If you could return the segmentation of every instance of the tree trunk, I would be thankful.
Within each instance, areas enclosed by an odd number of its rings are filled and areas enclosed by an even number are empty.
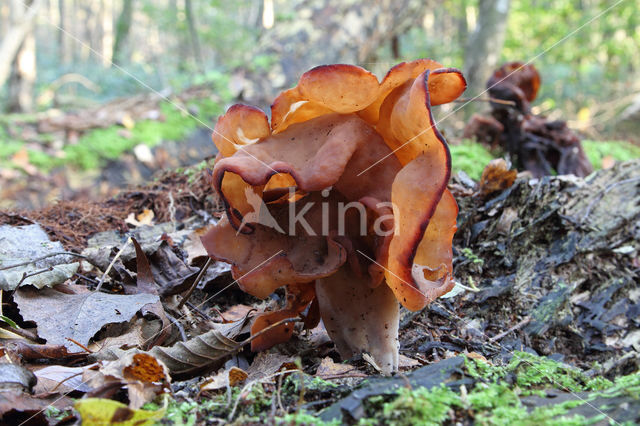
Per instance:
[[[45,3],[44,0],[33,0],[28,10],[24,11],[24,4],[17,0],[12,3],[11,18],[10,26],[0,45],[0,87],[4,85],[10,75],[14,61],[25,39],[32,29],[34,24],[36,15],[41,6]]]
[[[485,84],[491,73],[498,63],[504,40],[510,0],[479,0],[479,8],[476,28],[470,36],[466,47],[464,73],[468,85],[467,92],[470,96],[477,96],[485,90]],[[474,103],[466,106],[467,116],[472,113]]]
[[[133,14],[133,0],[123,0],[123,7],[118,19],[116,26],[116,31],[112,57],[113,63],[118,64],[122,63],[124,57],[123,48],[124,50],[124,45],[129,35]]]
[[[9,81],[9,100],[7,109],[11,112],[29,112],[33,111],[33,92],[36,76],[36,38],[31,31],[25,38],[13,62],[11,75]]]
[[[185,12],[190,38],[190,40],[196,64],[201,73],[204,69],[203,60],[200,45],[199,39],[196,27],[195,19],[193,13],[192,3],[191,0],[185,0]]]
[[[101,18],[102,34],[101,49],[103,64],[106,67],[110,66],[112,60],[113,32],[113,4],[111,0],[107,1],[103,0],[102,3],[103,7],[101,9]]]
[[[66,7],[65,0],[58,0],[58,8],[59,20],[58,25],[57,40],[59,57],[63,64],[67,64],[71,62],[69,43],[67,37],[65,33],[67,27],[66,12]]]

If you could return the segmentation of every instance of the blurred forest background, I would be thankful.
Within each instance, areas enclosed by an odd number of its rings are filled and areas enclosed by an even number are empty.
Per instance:
[[[543,82],[532,112],[565,121],[584,138],[588,156],[597,169],[604,157],[617,161],[640,155],[640,18],[636,0],[454,0],[446,2],[415,0],[291,0],[3,0],[0,4],[0,174],[0,208],[38,207],[57,199],[112,194],[114,188],[148,179],[156,169],[194,164],[213,153],[209,135],[217,117],[230,103],[245,102],[266,109],[278,92],[295,84],[301,73],[320,63],[357,63],[382,77],[391,66],[402,61],[426,57],[463,70],[470,86],[463,97],[470,98],[482,93],[490,73],[505,61],[532,61],[539,71]],[[441,124],[454,150],[454,166],[475,176],[495,153],[488,147],[462,140],[462,130],[471,113],[487,108],[487,103],[453,104],[440,111]]]

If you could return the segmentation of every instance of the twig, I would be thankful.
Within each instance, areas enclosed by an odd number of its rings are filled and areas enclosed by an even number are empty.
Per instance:
[[[186,294],[182,299],[178,306],[177,305],[177,310],[181,310],[184,305],[187,301],[208,269],[212,262],[212,258],[208,257],[207,261],[194,281]]]
[[[177,321],[174,317],[167,313],[165,313],[165,314],[170,321],[177,327],[180,333],[182,340],[183,341],[187,341],[188,339],[185,331],[181,324]]]
[[[206,320],[212,320],[212,317],[207,314],[203,311],[197,306],[192,303],[187,301],[186,304],[189,308],[193,310],[200,315]]]
[[[7,332],[8,331],[9,331],[35,343],[39,340],[38,336],[34,333],[24,329],[15,328],[7,324],[6,325],[8,328]]]
[[[228,418],[228,422],[230,423],[235,415],[239,402],[242,396],[243,395],[250,390],[253,385],[257,383],[261,383],[273,378],[295,372],[299,372],[299,369],[289,369],[281,371],[269,375],[263,378],[247,383],[241,390],[238,397],[235,402],[232,410]]]
[[[512,332],[517,330],[529,323],[532,319],[529,317],[525,317],[525,318],[515,325],[507,330],[504,331],[492,337],[488,340],[489,343],[493,343],[501,339]]]
[[[495,98],[490,97],[488,98],[460,98],[456,100],[452,101],[457,103],[474,102],[490,102],[505,105],[516,107],[516,102],[512,101]]]
[[[170,202],[168,208],[168,210],[170,215],[170,219],[174,232],[176,229],[176,223],[175,212],[176,212],[173,194],[172,195],[172,191],[169,191],[169,193],[168,197]]]
[[[50,267],[27,274],[25,271],[21,279],[16,286],[16,288],[20,286],[25,280],[27,278],[41,274],[49,271],[53,271],[54,267],[50,265]]]
[[[82,274],[76,272],[74,275],[87,281],[92,284],[93,284],[97,285],[98,283],[99,282],[94,279],[90,278]]]
[[[65,382],[80,375],[84,374],[84,369],[83,371],[76,373],[70,376],[65,378],[59,382],[57,384],[50,392],[53,393]]]
[[[14,268],[31,264],[34,264],[39,261],[52,257],[62,255],[68,255],[82,258],[87,260],[87,257],[83,255],[71,252],[60,252],[56,253],[52,253],[33,259],[29,261],[24,262],[8,266],[0,267],[0,271]]]
[[[114,258],[108,266],[101,277],[96,288],[96,291],[100,291],[106,277],[110,271],[125,249],[131,242],[131,237],[129,237],[125,243],[118,252],[115,256]]]
[[[92,351],[82,344],[78,342],[72,338],[66,337],[65,339],[75,344],[81,348],[86,352],[90,354],[93,353]]]

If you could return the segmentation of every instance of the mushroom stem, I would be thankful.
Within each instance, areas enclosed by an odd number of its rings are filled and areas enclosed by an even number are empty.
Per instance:
[[[329,335],[334,342],[338,351],[343,358],[347,359],[364,352],[369,353],[381,369],[384,374],[388,375],[397,370],[399,353],[398,333],[399,323],[399,305],[391,289],[385,284],[370,288],[368,275],[357,276],[349,266],[342,266],[335,274],[316,281],[316,293],[319,304],[321,317]]]

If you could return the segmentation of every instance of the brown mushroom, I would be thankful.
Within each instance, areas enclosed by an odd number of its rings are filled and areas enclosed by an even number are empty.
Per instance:
[[[451,241],[456,228],[457,205],[447,187],[452,163],[446,142],[436,128],[430,106],[453,101],[467,86],[460,72],[427,59],[399,64],[390,70],[381,83],[368,71],[351,65],[331,65],[314,68],[303,75],[297,86],[280,94],[273,103],[271,125],[262,111],[245,105],[234,105],[219,120],[212,138],[222,153],[212,172],[212,184],[225,204],[226,216],[202,240],[211,257],[231,263],[233,275],[243,290],[262,299],[281,286],[288,286],[289,301],[285,310],[259,317],[252,329],[253,334],[284,317],[300,314],[312,300],[343,358],[368,351],[386,374],[398,369],[398,301],[410,310],[418,310],[453,287]],[[293,329],[287,324],[262,335],[254,350],[289,339]]]

